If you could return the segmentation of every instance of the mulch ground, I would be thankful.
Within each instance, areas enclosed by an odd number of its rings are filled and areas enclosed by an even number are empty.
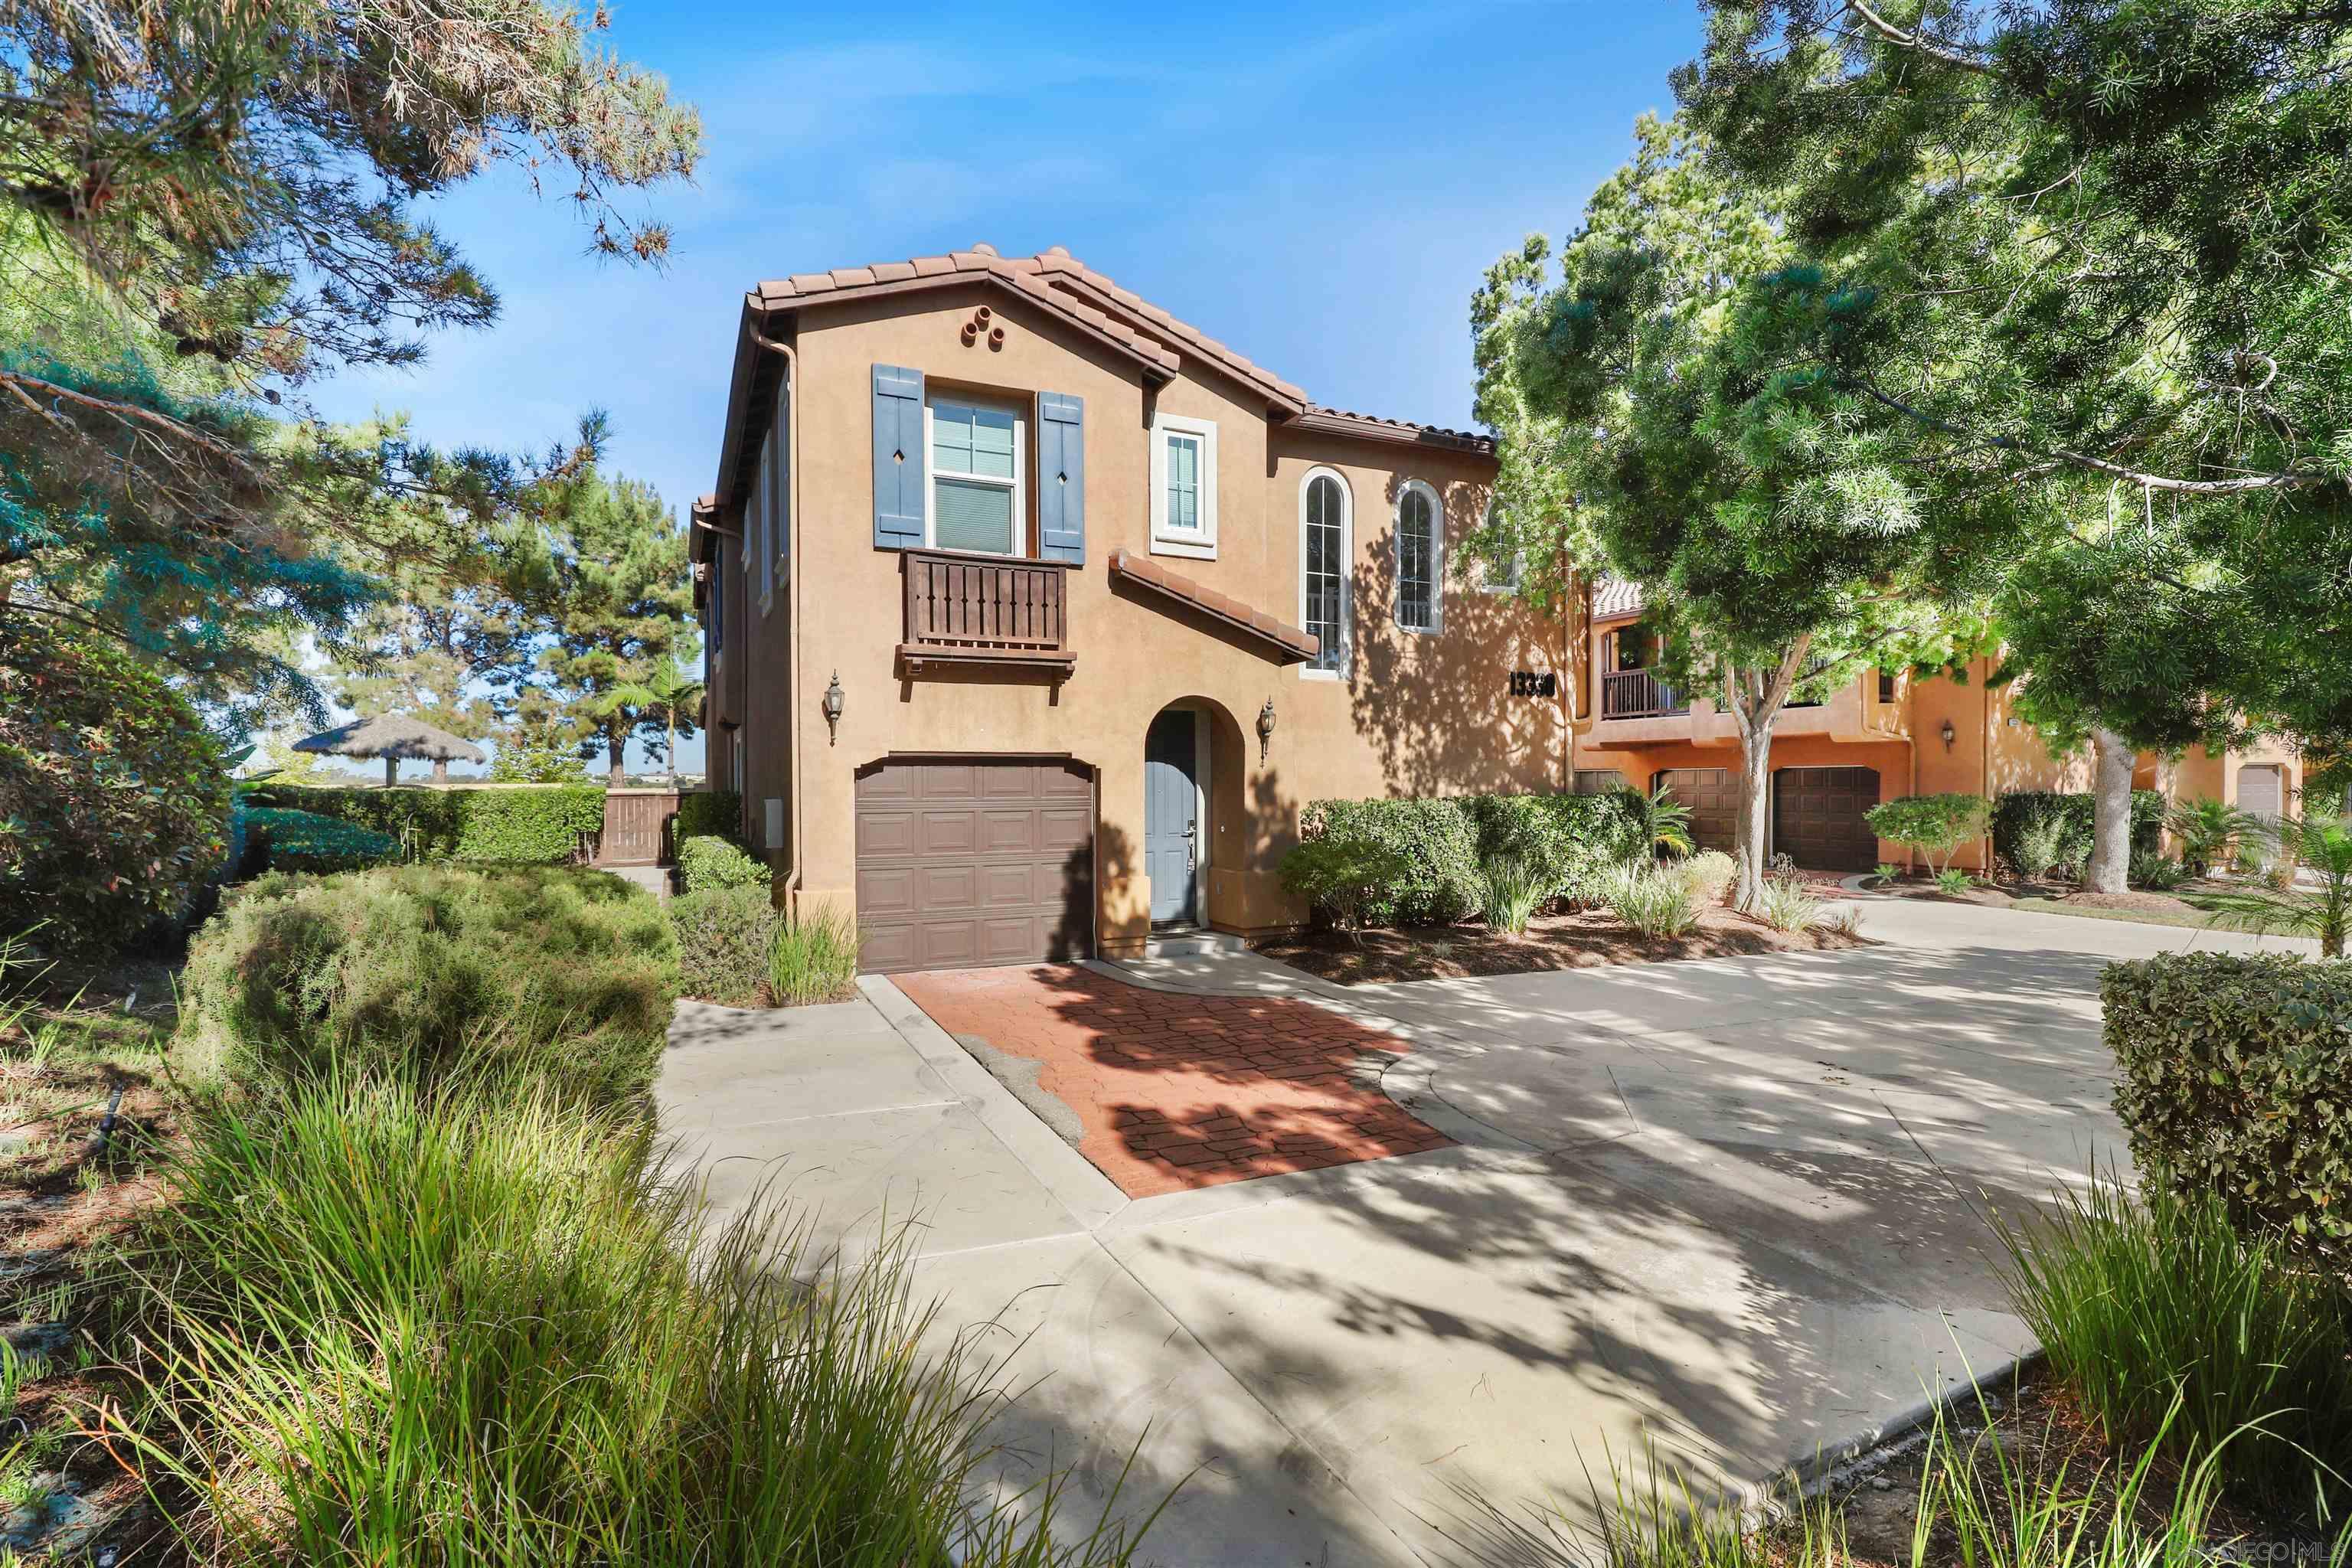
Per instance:
[[[1410,1049],[1406,1042],[1309,1004],[1279,997],[1212,997],[1149,991],[1074,965],[920,973],[893,977],[899,988],[950,1035],[974,1037],[994,1050],[1039,1062],[1038,1086],[1073,1108],[1084,1129],[1077,1149],[1125,1193],[1136,1197],[1436,1149],[1452,1142],[1400,1108],[1377,1087],[1379,1067]]]
[[[1832,951],[1874,944],[1867,939],[1822,929],[1790,934],[1726,908],[1705,911],[1697,926],[1681,937],[1643,937],[1602,910],[1538,917],[1520,938],[1475,924],[1363,931],[1360,942],[1342,932],[1319,928],[1254,943],[1260,953],[1337,984],[1356,984],[1491,975],[1789,952]]]

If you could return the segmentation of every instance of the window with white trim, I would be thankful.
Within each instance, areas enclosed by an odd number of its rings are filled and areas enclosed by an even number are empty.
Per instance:
[[[1498,557],[1491,553],[1482,555],[1480,578],[1482,586],[1488,592],[1497,594],[1516,593],[1522,584],[1525,574],[1525,556],[1516,547],[1507,555]],[[1495,543],[1496,510],[1491,501],[1481,525],[1481,531],[1491,551]]]
[[[925,411],[926,438],[931,458],[926,540],[933,548],[1003,555],[1024,554],[1026,512],[1023,468],[1025,422],[1019,409],[946,394],[929,398]]]
[[[1319,639],[1318,654],[1302,670],[1303,675],[1338,678],[1347,668],[1349,604],[1349,573],[1351,500],[1345,481],[1330,469],[1311,469],[1301,486],[1301,626]]]
[[[1151,552],[1213,560],[1216,553],[1217,521],[1217,426],[1212,421],[1160,413],[1154,418],[1151,434]]]
[[[1442,625],[1442,512],[1434,490],[1420,480],[1408,480],[1398,494],[1396,520],[1397,556],[1396,618],[1400,626],[1410,631],[1435,632]]]

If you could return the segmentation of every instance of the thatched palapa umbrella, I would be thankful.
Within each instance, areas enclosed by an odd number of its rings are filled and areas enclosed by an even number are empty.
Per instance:
[[[357,721],[294,742],[294,751],[362,758],[381,757],[385,761],[385,787],[394,785],[399,762],[406,758],[434,761],[436,782],[446,782],[448,761],[481,762],[486,754],[474,744],[413,718],[400,715],[388,715]]]

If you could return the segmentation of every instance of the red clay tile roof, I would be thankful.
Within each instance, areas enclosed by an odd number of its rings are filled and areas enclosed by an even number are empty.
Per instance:
[[[1639,584],[1604,574],[1594,585],[1591,614],[1595,621],[1639,613],[1643,605],[1643,594]]]
[[[1121,547],[1111,552],[1108,567],[1113,578],[1126,581],[1146,591],[1216,619],[1265,644],[1277,663],[1298,663],[1314,658],[1319,648],[1319,637],[1296,627]]]
[[[1443,445],[1488,455],[1495,451],[1493,438],[1477,433],[1337,409],[1310,403],[1303,416],[1292,423],[1298,428],[1398,441]]]

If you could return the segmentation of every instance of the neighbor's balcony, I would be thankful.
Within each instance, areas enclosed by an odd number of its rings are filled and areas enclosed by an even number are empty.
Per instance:
[[[1688,704],[1648,669],[1605,672],[1601,678],[1600,718],[1606,720],[1650,718],[1687,714]]]
[[[1066,604],[1067,563],[912,549],[901,553],[905,589],[903,639],[897,651],[911,671],[927,667],[1000,667],[1040,670],[1058,677],[1069,673],[1076,658],[1069,647]]]

